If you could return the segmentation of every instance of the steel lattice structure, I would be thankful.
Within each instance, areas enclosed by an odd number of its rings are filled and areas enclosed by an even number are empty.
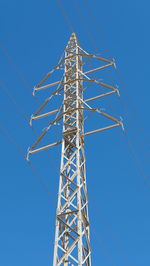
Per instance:
[[[71,265],[91,265],[91,253],[89,227],[90,227],[88,213],[88,200],[86,182],[84,143],[84,137],[92,134],[120,126],[123,130],[122,122],[115,118],[95,108],[91,108],[88,104],[90,102],[115,93],[118,94],[118,89],[94,79],[90,79],[89,75],[94,72],[110,67],[115,67],[114,62],[87,53],[80,47],[75,33],[73,33],[65,50],[65,54],[58,64],[34,89],[33,94],[38,91],[58,85],[57,89],[52,94],[43,104],[35,114],[31,117],[31,121],[56,114],[56,116],[28,152],[27,158],[28,160],[30,155],[40,151],[45,150],[57,145],[62,144],[60,174],[57,211],[56,216],[56,227],[54,247],[54,251],[53,266],[57,266],[62,265],[66,266]],[[90,132],[84,133],[84,121],[91,116],[91,115],[96,112],[114,122],[113,124],[104,128],[98,129]],[[62,139],[59,141],[40,148],[35,148],[54,124],[58,124],[62,120],[63,122]],[[89,99],[84,100],[83,91],[89,87],[93,82],[109,90],[110,91]],[[60,108],[43,114],[38,115],[45,106],[46,106],[53,96],[57,95],[61,92],[63,92],[63,101]],[[91,58],[95,58],[105,64],[98,68],[83,72],[83,59],[90,60]],[[42,86],[42,85],[50,76],[53,72],[59,68],[64,69],[64,74],[61,80],[53,83]]]

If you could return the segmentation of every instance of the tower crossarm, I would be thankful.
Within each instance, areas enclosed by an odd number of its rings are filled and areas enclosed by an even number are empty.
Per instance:
[[[119,127],[121,126],[122,128],[122,124],[120,123],[116,123],[116,124],[106,127],[102,128],[92,131],[88,132],[83,134],[84,137],[90,135],[104,131],[114,128]]]
[[[92,101],[95,100],[102,98],[106,96],[108,96],[115,93],[118,93],[118,90],[117,89],[112,91],[111,92],[99,95],[92,98],[86,99],[85,102],[87,103]]]
[[[110,64],[105,65],[101,67],[96,68],[88,71],[84,73],[85,75],[90,74],[94,72],[96,72],[102,70],[111,66],[113,66],[114,63],[110,63]]]

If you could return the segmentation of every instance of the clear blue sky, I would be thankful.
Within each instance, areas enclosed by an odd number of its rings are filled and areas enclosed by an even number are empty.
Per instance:
[[[92,261],[94,265],[112,265],[100,244],[105,248],[115,266],[123,266],[127,264],[116,243],[112,238],[100,214],[101,213],[131,266],[150,266],[150,190],[146,185],[143,177],[135,162],[132,162],[129,156],[127,142],[122,142],[123,134],[118,128],[108,132],[86,138],[87,179],[89,196],[89,213],[91,226],[96,231],[97,239],[91,230]],[[0,130],[0,211],[1,215],[0,222],[0,266],[52,266],[56,210],[34,174],[7,137]],[[95,0],[87,1],[109,50],[116,63],[130,98],[143,127],[146,136],[150,139],[149,111],[150,85],[150,55],[149,51],[150,43],[149,29],[150,23],[149,11],[150,5],[148,0],[138,1],[123,1],[115,0],[101,1]],[[45,0],[41,1],[15,1],[2,0],[0,4],[0,43],[5,48],[32,89],[58,61],[69,39],[71,32],[56,1]],[[33,133],[19,112],[4,91],[0,89],[1,102],[0,107],[0,121],[25,153],[35,140]],[[0,48],[0,81],[4,84],[28,117],[37,110],[37,105],[24,84],[12,67],[6,56]],[[52,164],[48,160],[44,152],[31,157],[31,162],[42,177],[43,181],[56,203],[59,176]],[[60,0],[74,28],[82,47],[91,53],[97,53],[88,36],[73,5],[73,1]],[[110,97],[111,102],[118,116],[122,117],[125,128],[143,168],[146,176],[150,183],[149,167],[137,143],[125,114],[118,100]],[[84,6],[84,1],[76,1],[100,52],[103,57],[108,57]],[[120,94],[132,120],[148,158],[150,153],[128,103],[123,90],[116,76],[114,75],[115,84],[119,85]],[[59,169],[60,162],[60,148],[56,148],[48,152]],[[96,124],[89,120],[89,127],[93,129],[104,126],[100,119]],[[38,99],[41,103],[46,94],[39,94]],[[50,110],[58,105],[55,100],[50,107]],[[93,197],[97,204],[99,211],[92,204]],[[34,126],[40,132],[41,127],[35,122]],[[103,105],[110,114],[109,107]],[[53,141],[51,134],[48,141]],[[101,107],[100,100],[97,107]],[[140,175],[139,179],[136,168]]]

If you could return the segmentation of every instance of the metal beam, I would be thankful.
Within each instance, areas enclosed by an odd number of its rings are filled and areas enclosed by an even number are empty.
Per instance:
[[[83,137],[90,135],[104,131],[117,127],[121,126],[120,122],[119,124],[118,122],[117,124],[103,128],[88,132],[82,135],[85,136]]]
[[[28,155],[34,154],[38,152],[46,150],[53,147],[61,144],[63,142],[61,141],[59,142],[53,143],[42,147],[34,150],[30,150],[28,153]]]
[[[59,110],[60,109],[55,109],[57,110],[54,110],[50,112],[48,112],[44,114],[42,114],[38,116],[33,116],[32,115],[31,120],[35,120],[43,118],[49,116],[58,112]]]
[[[56,85],[60,84],[60,81],[58,81],[53,83],[40,87],[34,88],[33,91],[33,95],[34,93],[35,92],[48,88],[52,87]]]
[[[102,98],[106,96],[108,96],[117,92],[117,90],[114,91],[100,95],[99,95],[95,97],[84,100],[84,102],[86,102],[87,103],[92,101],[95,100]]]
[[[110,63],[110,64],[100,67],[96,68],[86,72],[84,72],[85,75],[98,71],[104,69],[113,65],[114,65],[114,63]]]

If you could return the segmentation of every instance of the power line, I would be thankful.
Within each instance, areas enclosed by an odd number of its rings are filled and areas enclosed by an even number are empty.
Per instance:
[[[150,184],[147,178],[143,169],[139,160],[138,161],[138,157],[137,157],[134,149],[133,146],[130,141],[129,138],[125,132],[124,131],[124,135],[128,144],[128,146],[129,146],[136,161],[141,171],[146,183],[148,186],[149,188],[150,186]],[[121,100],[120,95],[119,97],[120,101],[123,108],[126,114],[130,124],[133,129],[134,132],[137,139],[138,142],[139,140],[135,130],[134,129],[133,125],[124,106],[122,99]],[[107,97],[106,99],[111,109],[113,114],[116,116],[117,116],[111,103]],[[145,157],[148,163],[149,165],[149,162],[147,158],[148,157]],[[144,155],[146,155],[145,152]],[[140,141],[139,144],[140,146]],[[142,150],[142,147],[141,148]],[[145,190],[145,187],[144,188]]]
[[[104,47],[107,52],[107,53],[111,60],[112,60],[112,57],[109,51],[103,38],[99,28],[96,23],[94,16],[93,16],[91,11],[90,8],[89,8],[86,0],[83,0],[85,4],[89,14],[91,18],[93,23],[97,30],[97,32],[101,41],[102,41]]]
[[[21,72],[20,72],[18,68],[12,59],[8,54],[7,52],[1,44],[0,43],[0,47],[1,49],[7,57],[8,59],[8,60],[12,66],[15,70],[18,75],[23,82],[25,86],[33,97],[36,102],[36,103],[39,107],[40,105],[36,97],[33,95],[32,90],[25,79]],[[4,85],[1,82],[1,85],[9,97],[10,98],[11,98],[17,107],[19,111],[21,111],[22,114],[29,125],[32,129],[34,133],[38,136],[34,129],[33,128],[30,124],[30,123],[27,118],[25,114],[22,113],[24,112],[22,112],[20,107],[15,103],[15,101],[10,94]],[[55,66],[50,73],[48,73],[47,77],[51,75],[54,71],[56,68]],[[53,127],[51,128],[56,138],[57,138],[57,136],[55,131]],[[53,161],[51,157],[50,159],[53,165],[54,165],[54,162],[52,162]],[[64,55],[62,55],[59,61],[60,62],[63,56]],[[49,155],[48,155],[49,157],[51,156]]]
[[[150,200],[150,195],[149,190],[146,185],[147,181],[146,184],[143,179],[142,177],[141,179],[141,175],[140,175],[138,170],[136,166],[135,168],[136,172],[139,178],[142,182],[141,183],[149,198]],[[130,147],[128,142],[127,139],[122,137],[123,142],[124,140],[125,145],[127,141],[128,146],[130,149],[131,150],[133,150],[135,154],[135,152],[133,147],[130,141]],[[136,163],[138,162],[136,160],[135,157],[131,156],[131,153],[130,152],[129,149],[126,148],[126,152],[127,150],[130,159],[134,162],[133,157],[135,159]],[[124,146],[126,147],[126,145]],[[133,155],[133,151],[132,153]]]
[[[103,222],[111,236],[112,239],[116,245],[124,259],[127,265],[130,265],[127,258],[120,245],[116,239],[110,228],[101,212],[100,211],[100,210],[93,197],[91,197],[93,204],[94,205],[96,210],[97,210],[97,213]]]
[[[144,139],[145,139],[145,141],[148,147],[150,148],[150,143],[145,134],[143,128],[139,119],[134,108],[130,98],[127,92],[126,87],[125,87],[120,75],[117,69],[115,69],[119,79],[122,87],[124,90],[125,94],[127,98],[131,109],[140,128]]]
[[[35,96],[34,94],[33,96],[32,90],[26,81],[24,77],[21,72],[20,72],[18,68],[12,59],[8,54],[7,52],[1,44],[0,43],[0,47],[1,49],[7,57],[10,63],[15,70],[18,75],[23,82],[25,86],[28,90],[29,92],[33,97],[36,102],[36,103],[39,107],[40,105],[36,97]],[[55,66],[49,74],[48,72],[46,79],[53,73],[56,68]],[[55,136],[56,136],[56,134],[54,128],[52,128],[52,130]]]
[[[59,0],[57,0],[59,6],[62,12],[65,17],[68,24],[72,32],[74,32],[73,28],[64,10]]]
[[[94,48],[96,45],[93,39],[91,36],[90,34],[89,36],[89,31],[84,20],[81,14],[79,9],[76,4],[75,0],[73,0],[73,2],[75,6],[75,8],[76,8],[79,15],[83,24],[88,34],[90,39],[92,38],[92,43],[94,42]],[[142,152],[144,155],[144,156],[148,162],[148,166],[149,164],[149,159],[147,159],[147,156],[145,152],[143,152],[144,148],[140,149],[142,150]],[[142,167],[138,159],[138,165],[140,165],[140,169],[142,169],[142,174],[144,177],[145,180],[145,175]],[[135,134],[136,131],[134,129],[134,132],[135,135],[138,140],[138,144],[139,144],[140,140],[138,139],[137,134]],[[135,156],[135,151],[133,154],[137,162],[137,156]],[[129,121],[132,126],[132,130],[133,128],[133,123],[132,125],[131,120],[129,120]],[[142,145],[140,142],[140,148],[142,147]],[[99,52],[97,48],[96,46],[96,51]],[[147,179],[147,183],[146,181],[147,185],[149,183]],[[120,96],[119,99],[121,99]],[[126,113],[127,115],[127,110]],[[84,24],[83,22],[84,21]],[[133,149],[132,150],[133,152]]]
[[[32,130],[34,134],[38,137],[39,137],[38,135],[31,124],[30,123],[27,117],[20,107],[16,102],[12,96],[10,94],[6,87],[0,82],[0,85],[3,90],[4,90],[7,95],[15,105],[16,107],[23,117]],[[51,156],[47,153],[48,156],[52,165],[53,165],[57,172],[57,167],[54,162]]]
[[[101,241],[97,235],[95,230],[92,228],[91,227],[91,231],[92,231],[95,238],[101,247],[109,261],[111,265],[115,266],[115,265],[112,260],[110,256],[104,246]]]
[[[148,179],[147,179],[143,169],[140,162],[137,157],[134,149],[133,146],[130,141],[129,138],[125,132],[124,131],[124,135],[130,148],[135,159],[140,169],[148,187],[150,186]],[[120,101],[123,108],[125,112],[131,126],[133,130],[135,135],[138,142],[141,147],[141,149],[142,149],[148,164],[149,166],[149,162],[148,158],[147,158],[142,146],[140,144],[141,144],[134,128],[132,122],[129,117],[122,100],[120,96],[119,97]],[[106,99],[111,109],[113,114],[116,116],[117,116],[111,103],[107,97]],[[92,73],[92,76],[97,78],[96,73],[94,76]],[[91,65],[89,61],[88,64],[90,64]],[[113,85],[114,87],[114,84]]]
[[[20,78],[21,78],[25,85],[28,89],[32,95],[33,97],[32,91],[28,85],[26,81],[21,73],[11,58],[1,44],[0,43],[0,47],[3,51],[7,57],[9,61],[13,67],[16,71]],[[59,7],[60,6],[67,21],[71,27],[72,32],[73,30],[73,28],[63,8],[62,7],[62,6],[59,1],[59,0],[56,1],[59,3]],[[76,5],[75,0],[73,0],[76,8],[78,10],[78,14],[79,12],[81,19],[82,17],[82,16]],[[95,47],[97,46],[96,45],[93,39],[92,38],[91,34],[89,37],[93,40],[92,41],[93,44],[94,42],[94,47]],[[38,102],[34,95],[34,98],[38,105],[40,104]],[[144,152],[144,157],[146,157],[146,155],[143,149],[144,148],[142,148],[143,154]],[[129,120],[129,121],[133,129],[133,124],[131,124],[131,120]],[[87,26],[86,29],[89,35],[89,32],[87,28]],[[84,26],[86,26],[86,23],[84,22]],[[24,119],[28,122],[29,122],[26,118]],[[140,148],[141,147],[143,146],[140,144]],[[96,48],[96,49],[98,53],[98,49]],[[54,130],[52,127],[53,133],[54,131]],[[122,104],[123,104],[122,100],[121,103]],[[137,139],[137,135],[136,133],[136,137]],[[81,20],[85,21],[83,19]],[[119,98],[120,100],[122,99],[120,98]],[[56,133],[53,134],[55,134],[56,137]],[[139,141],[137,142],[141,143]],[[125,111],[125,106],[124,109]],[[127,115],[127,110],[126,113]],[[129,115],[128,118],[129,119]],[[134,132],[135,134],[135,131]]]
[[[4,128],[4,126],[3,128],[1,124],[0,126],[1,130],[3,130],[3,131],[15,146],[19,152],[23,157],[29,165],[32,170],[38,179],[40,183],[46,192],[53,203],[55,205],[56,205],[52,198],[51,197],[51,196],[48,190],[42,181],[41,177],[39,175],[33,167],[29,161],[27,161],[25,156],[23,152],[12,138]],[[30,124],[29,120],[28,119],[22,110],[11,95],[9,93],[7,89],[1,84],[0,84],[3,88],[9,97],[13,102],[16,106],[19,111],[23,116],[26,121],[30,126],[35,134],[37,135],[33,128]],[[15,68],[17,72],[21,78],[22,80],[22,77],[24,82],[25,81],[23,77],[20,73],[16,67]],[[103,246],[103,249],[105,253],[109,259],[110,261],[110,257],[106,251],[106,250]],[[97,235],[96,234],[95,232],[94,235],[96,235],[96,238],[99,239]],[[15,66],[14,64],[13,67]],[[102,242],[101,245],[102,247]],[[27,84],[26,82],[25,84]],[[112,265],[114,265],[113,263]],[[8,57],[8,54],[7,55]],[[9,58],[10,60],[10,57]],[[99,241],[100,243],[100,240]]]
[[[39,175],[35,169],[30,162],[30,161],[27,160],[26,157],[23,152],[20,148],[16,143],[14,140],[8,133],[0,123],[0,127],[1,129],[14,145],[19,152],[28,164],[36,176],[44,190],[45,190],[49,198],[55,207],[56,207],[56,203],[55,202],[51,196],[47,188],[44,184],[41,177]],[[31,125],[27,117],[20,107],[16,102],[7,89],[0,81],[0,85],[3,90],[4,90],[7,95],[15,105],[18,110],[21,114],[25,120],[31,128],[35,135],[38,136],[38,135],[34,129]],[[101,241],[96,233],[92,227],[93,234],[96,235],[97,242],[98,242],[103,250],[106,256],[109,260],[111,260],[109,255],[108,254]],[[55,168],[57,172],[58,174],[59,172],[59,171],[57,167],[54,163],[49,154],[47,152],[48,157],[50,157],[51,162]],[[17,68],[17,73],[20,73],[18,69]],[[22,74],[21,77],[23,77]],[[23,79],[24,81],[24,78]]]
[[[136,138],[137,142],[140,147],[141,150],[148,165],[149,166],[150,166],[150,162],[149,158],[148,158],[143,146],[141,143],[141,142],[136,131],[132,122],[126,109],[122,99],[119,94],[118,96],[119,100],[122,106],[128,120],[134,134]],[[115,88],[115,86],[111,77],[110,73],[108,72],[107,72],[109,80],[112,84]],[[110,103],[110,101],[109,104],[110,105],[111,105],[111,108],[114,114],[114,112],[112,106]],[[109,101],[109,100],[108,99],[108,98],[105,100]]]
[[[119,99],[126,115],[130,124],[135,135],[137,141],[142,151],[146,161],[147,161],[148,166],[150,166],[150,161],[147,156],[143,148],[143,144],[142,146],[141,143],[135,129],[131,120],[126,109],[122,100],[120,96],[119,95]]]
[[[124,131],[124,135],[127,141],[128,145],[129,146],[136,161],[139,167],[144,178],[146,183],[148,186],[149,188],[150,186],[150,184],[146,176],[144,171],[138,158],[133,147],[133,146],[130,141],[129,138],[125,132]],[[126,114],[130,124],[135,134],[136,138],[139,143],[140,146],[140,143],[137,135],[132,123],[124,106],[122,99],[120,97],[119,95],[119,97],[120,101],[123,108]],[[113,107],[111,103],[107,97],[106,99],[111,109],[113,114],[116,116],[116,112],[115,112]],[[145,156],[146,161],[147,160],[149,166],[149,161],[146,156],[145,152],[143,150],[143,152]],[[143,148],[142,146],[141,149]]]
[[[74,4],[79,15],[81,20],[84,25],[84,27],[85,27],[91,41],[93,45],[97,52],[98,54],[99,52],[93,39],[90,33],[84,20],[76,4],[75,0],[73,0]]]
[[[26,81],[21,73],[17,67],[12,59],[8,54],[7,52],[1,44],[0,43],[0,47],[1,49],[4,53],[8,59],[8,60],[12,66],[15,70],[18,75],[23,82],[24,84],[27,88],[31,95],[32,93],[32,91]]]
[[[30,124],[28,119],[25,114],[20,107],[16,102],[14,99],[10,94],[5,86],[0,82],[0,85],[4,91],[5,91],[7,95],[15,105],[20,113],[21,113],[24,118],[33,131],[36,136],[38,136],[37,134],[33,128]],[[27,161],[25,156],[23,152],[14,141],[2,126],[1,127],[1,128],[7,135],[13,143],[17,149],[22,155],[24,158],[28,163],[32,170],[38,178],[40,182],[42,185],[43,187],[42,181],[41,183],[41,178],[39,178],[39,176],[36,171],[31,164],[30,161]],[[57,173],[59,173],[59,170],[53,161],[51,157],[50,156],[51,161],[51,162],[53,165]],[[45,186],[44,184],[44,188],[47,192],[49,195],[49,192]],[[48,158],[50,155],[47,152]],[[93,200],[94,202],[93,196],[92,198],[92,194],[91,197]],[[107,257],[107,252],[105,252],[105,253]],[[104,246],[103,249],[104,250],[105,250]],[[101,242],[100,239],[99,242]],[[97,237],[98,239],[98,236]],[[102,243],[101,244],[102,246]]]
[[[141,130],[143,136],[147,145],[150,149],[150,145],[149,141],[146,136],[144,132],[143,128],[139,119],[136,113],[132,103],[126,89],[126,87],[125,87],[121,77],[117,69],[115,67],[115,70],[116,72],[121,85],[124,91],[130,106],[132,111],[134,114],[136,120]],[[108,56],[112,59],[112,57],[108,48],[106,45],[106,44],[103,38],[99,28],[91,11],[88,5],[86,0],[84,0],[84,2],[90,16],[94,26],[95,26],[97,32],[99,37],[102,42],[106,52],[107,52]]]
[[[18,145],[7,131],[2,125],[3,124],[0,124],[0,128],[3,132],[9,139],[21,155],[27,163],[39,181],[41,186],[42,186],[44,190],[48,196],[48,197],[53,205],[54,206],[56,207],[56,203],[52,197],[49,191],[43,182],[42,179],[30,162],[27,160],[25,155],[24,154],[24,153]],[[92,229],[94,236],[95,236],[98,243],[100,245],[108,259],[109,259],[110,262],[111,260],[111,259],[107,252],[98,236],[92,227],[90,228]],[[114,265],[113,263],[112,265]]]
[[[36,171],[29,161],[27,161],[26,156],[25,157],[24,153],[18,145],[6,130],[2,125],[3,124],[0,124],[0,128],[13,144],[24,159],[28,164],[36,176],[40,183],[43,188],[47,194],[50,200],[55,207],[56,205],[55,201],[54,201],[45,185],[42,180],[40,176]]]
[[[141,171],[146,183],[149,188],[150,188],[150,184],[147,178],[146,177],[146,176],[142,167],[137,157],[132,145],[126,133],[124,131],[124,134],[129,145],[131,149],[137,163]]]

